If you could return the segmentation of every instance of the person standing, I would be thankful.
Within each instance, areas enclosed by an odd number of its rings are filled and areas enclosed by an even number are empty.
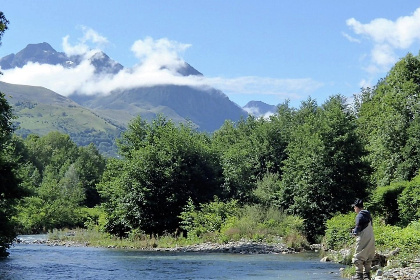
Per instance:
[[[369,211],[363,209],[363,201],[357,198],[353,205],[354,211],[357,213],[355,221],[355,227],[352,231],[352,233],[356,238],[356,248],[355,253],[352,260],[356,268],[356,276],[352,279],[358,280],[362,280],[371,279],[370,274],[371,269],[372,261],[375,255],[375,242],[373,230],[373,224],[371,215]]]

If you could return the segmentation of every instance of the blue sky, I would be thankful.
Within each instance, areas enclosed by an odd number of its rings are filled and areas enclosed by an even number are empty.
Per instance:
[[[101,49],[112,58],[139,75],[133,76],[126,73],[116,78],[104,78],[100,83],[92,84],[86,80],[91,70],[87,64],[72,72],[40,65],[30,65],[24,69],[6,70],[0,80],[15,83],[45,86],[64,95],[83,86],[88,95],[127,85],[138,85],[140,79],[146,85],[171,82],[196,86],[206,84],[220,89],[233,101],[242,106],[253,99],[276,105],[289,98],[292,105],[296,107],[310,96],[322,104],[330,95],[341,94],[350,98],[364,86],[374,86],[379,79],[384,77],[397,60],[410,52],[417,56],[420,49],[420,3],[416,1],[373,0],[369,1],[334,1],[270,0],[264,1],[180,0],[150,1],[44,0],[30,1],[14,0],[3,2],[0,8],[10,22],[9,28],[3,36],[0,57],[20,51],[29,43],[47,42],[58,51],[70,53],[88,53],[90,49]],[[155,71],[163,64],[179,67],[182,59],[204,74],[205,78],[198,81],[173,77],[173,73]]]

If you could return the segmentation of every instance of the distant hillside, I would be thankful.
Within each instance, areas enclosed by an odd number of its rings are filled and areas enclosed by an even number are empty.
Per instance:
[[[99,114],[113,120],[117,123],[124,125],[136,116],[141,115],[144,119],[149,120],[155,118],[157,114],[162,114],[177,122],[191,121],[196,125],[199,130],[211,132],[219,129],[226,119],[235,121],[247,116],[246,112],[237,105],[229,100],[226,95],[220,91],[213,89],[200,89],[184,86],[167,85],[165,86],[157,86],[145,88],[138,88],[117,92],[113,92],[110,96],[84,98],[79,96],[69,96],[74,100],[84,106],[93,110]]]
[[[15,124],[18,126],[16,133],[24,137],[30,134],[44,135],[51,131],[58,131],[68,134],[79,145],[87,145],[93,142],[103,154],[111,156],[116,156],[115,138],[119,136],[124,129],[124,127],[115,124],[71,100],[43,87],[17,85],[0,82],[0,91],[4,93],[16,116]]]

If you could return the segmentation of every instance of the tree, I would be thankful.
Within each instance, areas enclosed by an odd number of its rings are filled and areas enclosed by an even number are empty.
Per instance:
[[[226,122],[219,130],[214,133],[212,140],[214,149],[219,152],[223,169],[224,181],[224,187],[229,198],[237,199],[242,203],[250,202],[254,200],[254,190],[258,187],[258,183],[266,177],[277,178],[281,178],[281,167],[286,156],[286,148],[289,140],[290,126],[289,121],[293,113],[287,102],[278,107],[278,114],[269,119],[257,118],[251,116],[236,123]]]
[[[221,169],[219,165],[217,156],[210,148],[210,140],[206,135],[197,132],[187,125],[176,127],[173,122],[160,116],[150,124],[146,123],[139,117],[132,121],[119,143],[121,154],[125,156],[123,160],[109,160],[103,179],[99,185],[100,194],[105,201],[103,205],[108,216],[107,230],[122,237],[131,229],[140,229],[147,233],[160,234],[164,232],[174,232],[179,226],[180,220],[179,216],[190,197],[196,204],[207,202],[220,192]]]
[[[358,98],[358,128],[359,133],[366,143],[366,148],[369,153],[367,157],[373,169],[372,182],[380,186],[385,186],[394,181],[408,181],[415,177],[420,167],[420,58],[409,54],[397,62],[384,79],[380,80],[374,88],[364,90]]]
[[[7,250],[15,237],[17,236],[11,219],[15,211],[16,200],[22,195],[22,190],[19,185],[19,180],[15,174],[17,168],[16,161],[12,139],[13,128],[12,123],[12,110],[6,99],[4,94],[0,92],[0,176],[1,180],[0,189],[0,257],[4,257],[8,255]],[[1,39],[5,31],[8,27],[9,22],[4,16],[3,12],[0,12],[0,45],[1,43]]]
[[[105,161],[93,144],[86,147],[77,147],[68,135],[57,132],[52,132],[44,136],[29,135],[23,142],[25,146],[21,148],[21,157],[25,159],[21,162],[19,171],[25,186],[30,192],[30,196],[20,201],[18,217],[23,232],[40,232],[54,228],[79,226],[81,222],[81,206],[93,207],[99,203],[99,196],[96,189],[96,185],[99,181],[104,169]]]
[[[104,157],[100,154],[97,148],[92,144],[85,147],[79,147],[79,154],[74,164],[80,183],[84,190],[85,196],[85,200],[83,204],[89,207],[94,207],[100,203],[100,198],[96,186],[99,182],[102,175],[104,171],[106,162]]]
[[[280,205],[289,212],[300,216],[305,219],[304,226],[309,239],[313,241],[318,236],[324,233],[325,227],[325,221],[338,212],[344,213],[348,211],[350,205],[355,197],[365,197],[367,190],[366,176],[367,166],[362,160],[364,153],[361,143],[357,136],[356,131],[355,119],[346,106],[344,98],[340,96],[332,96],[322,107],[318,107],[314,100],[310,99],[303,103],[296,115],[294,122],[296,126],[292,134],[291,140],[287,148],[288,156],[284,163],[283,174],[280,191]]]
[[[0,45],[1,47],[2,37],[4,34],[4,33],[8,28],[9,21],[6,18],[3,12],[0,11]]]
[[[11,108],[8,104],[3,93],[0,93],[0,176],[1,180],[0,189],[0,257],[4,257],[8,255],[7,250],[15,237],[17,236],[11,219],[14,213],[15,201],[20,195],[19,181],[15,174],[17,167],[15,163],[14,148],[11,144],[12,131],[13,131],[11,122],[12,116]]]

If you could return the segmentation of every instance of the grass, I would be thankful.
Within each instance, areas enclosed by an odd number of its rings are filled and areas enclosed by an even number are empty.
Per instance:
[[[96,229],[85,229],[79,228],[74,230],[66,229],[54,230],[48,234],[48,239],[54,241],[59,241],[66,242],[68,241],[95,247],[123,248],[138,249],[144,249],[142,250],[157,248],[173,248],[190,245],[197,244],[197,240],[191,240],[181,236],[169,235],[155,236],[143,234],[132,234],[126,238],[119,238],[106,233],[101,232]]]
[[[47,234],[50,241],[65,242],[71,242],[88,246],[109,248],[130,249],[150,250],[158,248],[174,248],[200,244],[209,242],[213,243],[222,244],[234,241],[254,241],[269,244],[285,243],[288,247],[297,250],[302,249],[301,242],[302,244],[301,236],[298,237],[296,241],[290,241],[297,237],[293,236],[282,237],[269,234],[265,235],[259,233],[255,233],[249,238],[246,237],[227,239],[225,235],[221,235],[209,232],[199,237],[188,238],[181,235],[165,234],[160,236],[137,233],[130,234],[125,238],[120,238],[100,231],[96,228],[87,229],[81,228],[75,229],[55,229]],[[296,244],[299,246],[293,247],[289,246],[291,244]],[[232,231],[236,231],[234,228]]]

